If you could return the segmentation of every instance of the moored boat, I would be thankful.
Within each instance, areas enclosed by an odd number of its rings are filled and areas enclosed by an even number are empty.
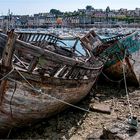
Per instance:
[[[103,66],[103,62],[91,55],[89,51],[83,46],[82,46],[85,51],[84,55],[80,53],[76,50],[77,38],[72,48],[67,48],[66,44],[59,38],[55,36],[49,34],[37,33],[18,33],[16,34],[12,31],[6,35],[0,32],[0,46],[2,49],[5,45],[2,55],[0,66],[0,76],[1,80],[0,87],[0,132],[8,130],[14,127],[26,125],[35,121],[39,119],[48,117],[59,112],[83,99],[89,92],[95,83],[101,71]]]

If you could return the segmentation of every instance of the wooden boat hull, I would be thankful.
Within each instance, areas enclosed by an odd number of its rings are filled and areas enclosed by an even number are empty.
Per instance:
[[[95,81],[95,79],[92,81],[86,80],[80,81],[74,80],[70,80],[50,79],[51,82],[47,84],[43,85],[40,83],[36,84],[38,83],[32,82],[32,83],[37,89],[40,88],[44,91],[43,92],[42,94],[29,89],[25,86],[23,86],[23,82],[18,83],[17,86],[16,91],[13,96],[14,87],[14,83],[9,81],[7,85],[7,89],[3,99],[3,101],[0,107],[0,127],[1,131],[3,130],[7,130],[14,127],[18,126],[19,127],[23,125],[26,125],[35,121],[39,119],[49,117],[63,110],[67,107],[70,106],[62,102],[64,101],[68,103],[74,104],[78,102],[86,96],[89,92],[93,85]]]
[[[110,81],[120,81],[122,78],[123,80],[123,71],[122,66],[125,61],[125,65],[127,81],[132,83],[136,85],[139,85],[139,67],[137,61],[139,59],[140,41],[140,36],[138,32],[134,32],[134,33],[118,37],[114,37],[105,39],[99,39],[95,33],[96,32],[91,31],[88,36],[86,36],[81,39],[84,44],[88,44],[86,45],[89,50],[91,50],[94,56],[98,56],[101,58],[105,59],[106,63],[105,63],[103,71],[106,76],[104,75],[106,77],[110,78]],[[98,42],[101,42],[97,44],[97,40],[96,38],[98,38]],[[136,53],[138,54],[136,58]]]
[[[102,47],[100,48],[104,48],[98,53],[99,50],[97,49],[94,51],[97,52],[100,57],[104,57],[108,58],[108,60],[105,64],[105,68],[108,68],[112,66],[118,62],[119,61],[123,60],[125,56],[126,57],[129,56],[133,53],[137,52],[140,48],[140,38],[138,32],[135,32],[131,34],[123,37],[123,38],[116,40],[113,41],[113,43],[107,42],[101,46],[98,48]],[[106,43],[107,48],[104,47],[104,46]]]
[[[129,61],[130,63],[132,68],[131,68],[133,71],[135,75],[136,79],[136,80],[139,84],[140,86],[140,50],[136,51],[138,52],[132,53],[132,54],[130,58],[129,57]]]
[[[137,86],[140,84],[139,79],[139,60],[140,42],[140,38],[138,33],[137,32],[132,34],[127,37],[127,36],[119,41],[116,45],[109,49],[112,49],[112,61],[110,56],[110,59],[105,65],[104,71],[107,75],[112,77],[116,80],[123,78],[123,70],[122,66],[123,64],[122,62],[126,63],[125,64],[127,82],[133,84]],[[105,50],[108,51],[108,54],[110,50]],[[116,47],[116,52],[115,50]]]
[[[122,63],[121,61],[118,61],[117,63],[113,65],[108,68],[104,69],[103,72],[104,77],[108,76],[107,77],[107,79],[110,81],[118,82],[118,83],[123,81],[124,77],[123,72],[123,65],[124,64],[125,73],[126,77],[127,83],[132,85],[139,86],[140,83],[139,82],[136,76],[136,72],[135,74],[132,63],[130,63],[130,59],[128,58],[124,58],[126,59],[122,60],[123,62],[123,64]]]
[[[7,40],[6,46],[3,53],[2,61],[0,64],[0,78],[2,79],[0,85],[0,131],[6,131],[14,127],[18,127],[29,124],[39,119],[49,117],[53,115],[78,102],[82,99],[88,94],[92,87],[95,83],[103,67],[103,63],[99,60],[94,57],[87,57],[85,56],[81,58],[77,57],[74,53],[70,51],[65,49],[57,48],[57,54],[55,50],[44,49],[43,47],[48,47],[48,42],[44,41],[47,36],[46,34],[28,34],[22,34],[21,38],[31,40],[29,41],[37,44],[41,44],[41,46],[37,46],[17,39],[15,38],[16,34],[15,35],[12,31],[8,37],[0,33],[0,41],[2,42]],[[58,38],[50,36],[47,39],[49,40],[53,38],[51,45],[55,42],[54,49]],[[43,45],[40,39],[38,42],[38,38],[43,39]],[[14,50],[9,51],[12,47]],[[33,39],[36,38],[36,41]]]

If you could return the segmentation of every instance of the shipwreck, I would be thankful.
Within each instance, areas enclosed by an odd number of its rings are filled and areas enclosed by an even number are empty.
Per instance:
[[[93,54],[95,56],[103,59],[105,62],[104,68],[102,74],[109,80],[115,82],[120,82],[124,79],[123,74],[125,71],[126,75],[127,82],[132,84],[138,86],[140,85],[140,70],[139,66],[140,50],[140,34],[136,31],[132,33],[121,35],[116,36],[108,38],[102,39],[92,30],[86,35],[82,38],[81,39],[81,40],[88,50],[90,50]]]
[[[0,72],[0,132],[7,131],[14,127],[20,127],[31,123],[39,119],[45,118],[57,113],[74,104],[78,102],[86,96],[94,85],[103,67],[104,62],[100,59],[92,54],[85,46],[81,41],[82,47],[85,53],[81,54],[76,48],[77,44],[79,40],[77,37],[74,44],[71,48],[66,46],[66,45],[62,39],[50,34],[25,32],[16,33],[13,31],[11,31],[6,34],[0,33],[0,47],[1,51]]]

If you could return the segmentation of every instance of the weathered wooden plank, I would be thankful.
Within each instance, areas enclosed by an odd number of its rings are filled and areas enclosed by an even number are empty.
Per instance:
[[[86,47],[89,51],[93,51],[94,47],[95,49],[96,47],[101,45],[102,43],[97,34],[92,30],[93,31],[91,31],[86,35],[82,38],[81,37],[81,41],[84,45],[84,47]]]
[[[22,40],[23,34],[24,33],[20,33],[19,35],[18,33],[18,39]]]
[[[46,37],[49,35],[46,34],[44,35],[42,40],[46,40]]]
[[[61,67],[61,70],[57,76],[59,77],[63,77],[67,72],[70,68],[69,67],[65,65],[66,66]]]
[[[73,65],[80,62],[75,60],[74,59],[63,56],[55,53],[48,50],[44,50],[36,46],[26,43],[22,42],[23,41],[18,41],[18,44],[16,46],[17,49],[23,51],[27,53],[29,53],[33,55],[38,57],[42,55],[43,55],[45,59],[49,59],[50,60],[62,63],[63,62],[67,64],[68,63],[70,64],[68,65]],[[57,60],[56,58],[57,55]]]
[[[53,76],[57,73],[60,68],[61,64],[60,65],[55,67],[51,70],[49,75],[52,77]]]
[[[71,75],[74,69],[74,67],[70,67],[72,68],[67,72],[65,76],[67,79],[71,78]]]
[[[28,34],[28,37],[26,41],[29,42],[31,38],[32,34]]]
[[[47,45],[48,47],[48,42],[44,40],[40,42],[42,43],[39,44],[39,48],[40,47],[44,49]]]
[[[40,42],[41,41],[45,39],[45,35],[43,33],[40,38]]]
[[[40,34],[37,34],[37,36],[35,42],[38,42],[39,40]]]
[[[38,62],[38,57],[34,57],[29,66],[27,71],[30,72],[32,72],[36,66]]]
[[[50,58],[54,61],[54,55],[57,55],[57,58],[59,59],[55,60],[55,61],[59,62],[58,61],[64,61],[64,62],[65,64],[66,62],[67,61],[69,63],[70,62],[71,63],[72,61],[72,65],[78,63],[81,65],[82,63],[82,65],[85,63],[77,61],[71,58],[70,58],[63,56],[60,55],[52,52],[50,52],[47,50],[43,51],[45,50],[40,49],[36,46],[23,42],[18,40],[17,43],[17,45],[18,43],[17,48],[25,52],[29,52],[28,51],[35,56],[39,56],[44,55],[46,59],[49,59]],[[90,68],[90,66],[87,66],[87,68]],[[65,62],[64,60],[66,60]],[[45,55],[46,54],[48,55]]]
[[[78,69],[76,68],[74,68],[71,74],[71,78],[74,79],[76,78],[78,71]]]
[[[131,63],[128,65],[132,66],[130,68],[133,72],[135,76],[134,76],[136,83],[137,81],[140,86],[140,50],[138,51],[134,53],[133,52],[130,58],[127,58],[130,60],[127,62]]]
[[[27,42],[26,41],[27,37],[27,34],[23,34],[23,41]]]
[[[2,66],[7,67],[11,67],[12,65],[12,59],[14,50],[14,46],[17,36],[13,31],[12,31],[8,33],[8,40],[5,47],[2,57]],[[2,103],[3,95],[5,91],[7,80],[3,80],[0,84],[0,103]]]
[[[2,65],[6,67],[12,66],[11,65],[12,60],[14,49],[14,45],[17,37],[16,33],[15,35],[12,31],[8,34],[8,40],[6,46],[4,50],[2,61]]]
[[[84,75],[86,74],[86,70],[84,69],[80,69],[79,71],[79,75],[76,77],[79,79],[83,79]]]
[[[37,35],[32,33],[31,39],[30,42],[34,42],[36,36]]]

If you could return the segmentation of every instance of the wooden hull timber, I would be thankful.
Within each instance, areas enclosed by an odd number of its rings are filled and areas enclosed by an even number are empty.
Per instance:
[[[128,82],[135,85],[139,85],[140,84],[138,78],[139,80],[138,63],[137,64],[138,57],[139,55],[136,56],[135,54],[139,54],[140,47],[140,36],[138,32],[134,32],[134,33],[123,36],[110,38],[111,39],[107,39],[99,40],[103,42],[101,43],[92,49],[92,51],[95,56],[99,56],[104,59],[107,60],[104,66],[103,73],[111,80],[118,81],[122,79],[123,79],[123,71],[122,67],[124,61],[125,65],[127,80]],[[92,42],[92,40],[89,40],[89,42]],[[85,39],[86,38],[83,38],[83,42]]]
[[[112,75],[112,77],[116,80],[123,78],[123,61],[125,64],[126,74],[127,82],[136,86],[138,86],[140,85],[139,76],[140,72],[139,71],[140,69],[139,64],[139,60],[140,42],[140,37],[138,33],[136,32],[129,35],[122,39],[118,40],[118,44],[120,49],[120,54],[119,51],[114,52],[116,53],[116,57],[118,57],[119,58],[114,58],[114,60],[110,61],[110,65],[109,62],[104,69],[104,71],[108,76]]]
[[[25,81],[22,81],[15,86],[17,86],[16,91],[13,96],[13,90],[14,85],[13,81],[8,81],[7,88],[6,92],[4,96],[3,101],[0,107],[0,117],[1,115],[0,122],[0,127],[1,131],[10,129],[14,127],[20,127],[31,123],[42,118],[46,118],[51,116],[65,109],[68,105],[60,101],[59,100],[65,101],[65,102],[73,104],[77,103],[87,95],[95,82],[96,79],[92,80],[94,81],[88,80],[81,81],[73,80],[63,80],[52,78],[50,83],[44,84],[31,82],[37,89],[41,89],[45,92],[41,93],[38,93],[33,90],[26,88],[29,86],[23,86],[24,82]]]
[[[129,62],[132,68],[131,68],[135,74],[136,80],[139,84],[140,86],[140,50],[139,50],[136,52],[131,54],[131,57],[129,58]]]
[[[32,38],[36,36],[28,33],[28,37],[24,34],[22,34],[22,38],[24,36],[24,39],[16,39],[14,44],[9,46],[14,48],[11,61],[6,67],[6,58],[4,61],[4,55],[11,55],[5,51],[8,46],[8,42],[11,36],[7,36],[1,33],[0,36],[0,42],[7,43],[6,47],[4,49],[2,60],[0,64],[0,71],[1,83],[6,80],[6,84],[0,89],[1,91],[0,114],[0,132],[6,131],[14,127],[20,127],[31,123],[39,119],[49,117],[63,110],[67,107],[72,105],[78,102],[86,96],[94,85],[103,67],[103,63],[99,60],[94,57],[89,56],[80,58],[76,56],[74,52],[70,55],[70,51],[65,49],[64,50],[60,48],[58,53],[54,52],[57,50],[48,49],[48,43],[44,40],[37,40],[37,38],[45,38],[47,35],[41,35],[37,34],[35,41],[29,39],[30,36]],[[45,45],[40,46],[39,43],[41,44],[41,41],[44,41]],[[61,54],[65,52],[63,51],[67,52],[63,55]],[[58,40],[55,40],[55,45]],[[13,35],[15,33],[10,33]],[[26,37],[26,43],[25,39]]]

